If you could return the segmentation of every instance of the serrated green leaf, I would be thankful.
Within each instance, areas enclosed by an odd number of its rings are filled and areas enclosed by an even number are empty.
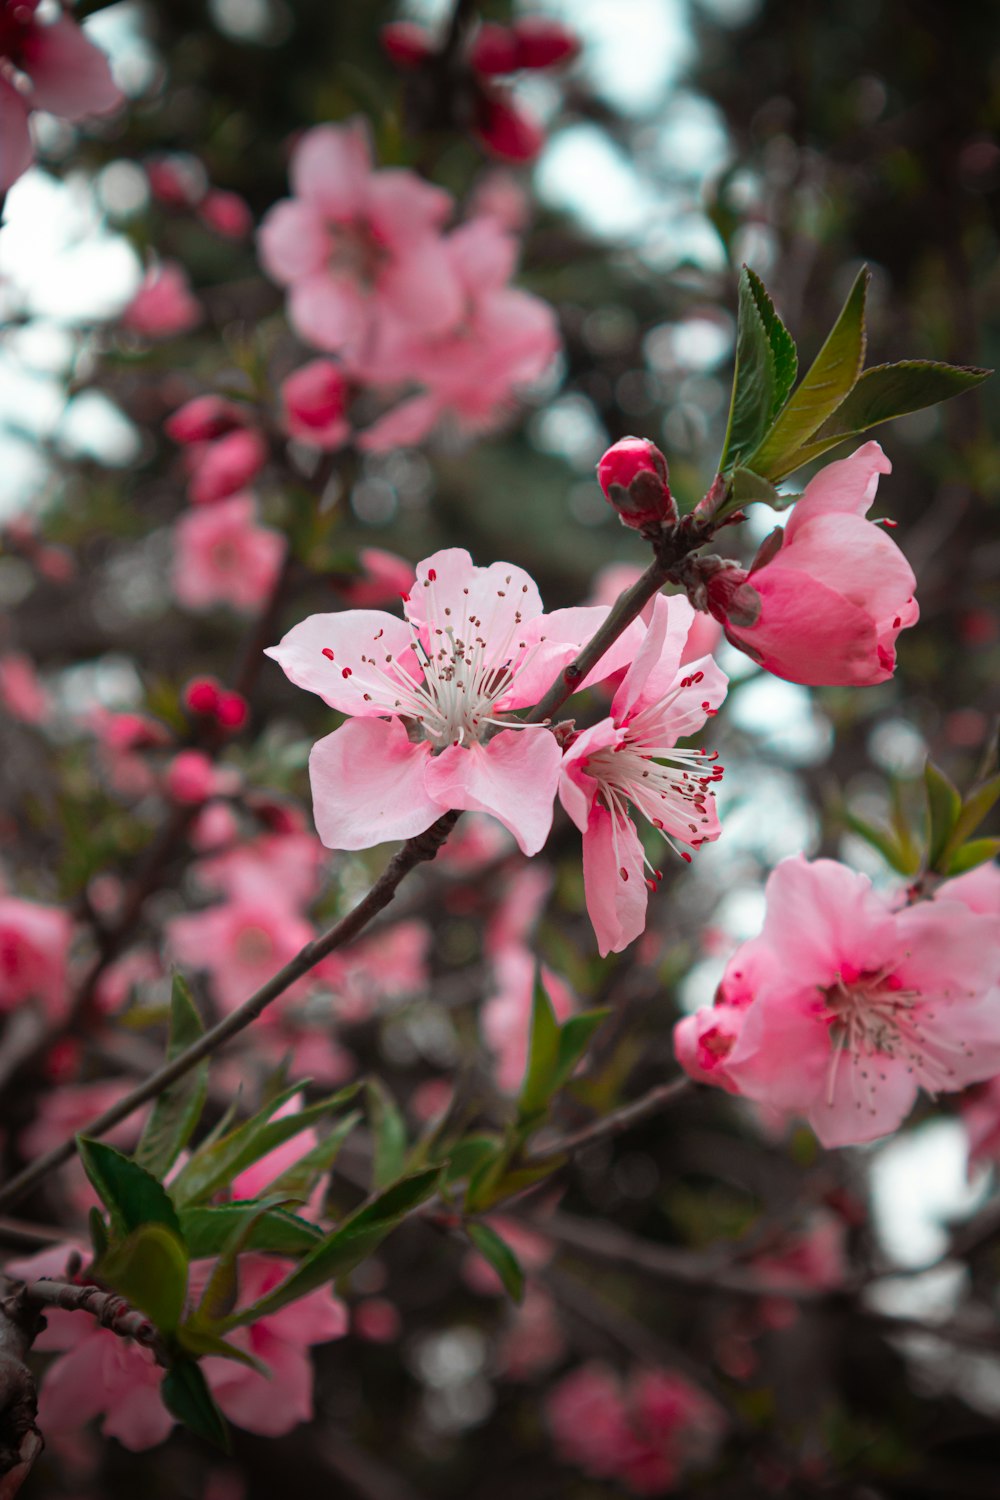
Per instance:
[[[192,1259],[211,1257],[221,1253],[237,1225],[255,1205],[254,1200],[238,1201],[214,1206],[197,1206],[181,1209],[179,1215],[182,1228]],[[308,1252],[322,1239],[322,1231],[315,1225],[284,1209],[272,1208],[255,1223],[245,1248],[251,1250],[296,1256]]]
[[[927,795],[929,823],[928,852],[928,869],[938,870],[941,858],[951,838],[962,810],[962,801],[959,792],[950,780],[932,761],[928,760],[925,766],[925,784]]]
[[[521,1303],[524,1295],[524,1272],[516,1255],[504,1239],[486,1222],[467,1222],[465,1229],[469,1239],[477,1250],[496,1272],[509,1296],[517,1303]]]
[[[593,1036],[610,1014],[609,1009],[595,1009],[570,1017],[562,1026],[560,1031],[557,1063],[554,1077],[555,1089],[561,1088],[571,1077],[587,1049]]]
[[[124,1238],[144,1223],[163,1223],[179,1237],[181,1230],[175,1207],[161,1183],[146,1170],[114,1148],[101,1141],[80,1136],[77,1140],[79,1153],[89,1180],[109,1213],[112,1227],[117,1237]]]
[[[519,1118],[526,1119],[544,1109],[554,1090],[553,1078],[558,1064],[560,1031],[559,1025],[539,971],[535,980],[527,1065],[518,1103]]]
[[[975,868],[1000,855],[1000,837],[986,837],[967,842],[951,856],[948,865],[947,874],[953,877]]]
[[[171,1194],[179,1207],[209,1198],[218,1190],[229,1185],[236,1175],[321,1119],[357,1094],[359,1085],[353,1085],[295,1113],[271,1118],[302,1089],[301,1083],[291,1086],[278,1095],[252,1117],[220,1139],[198,1149],[172,1183]]]
[[[934,361],[911,360],[875,366],[864,370],[842,403],[814,434],[816,442],[854,436],[892,419],[936,404],[976,387],[994,372],[983,368],[956,366]]]
[[[161,1396],[168,1410],[182,1423],[197,1435],[226,1452],[231,1453],[231,1440],[228,1425],[212,1397],[199,1365],[194,1360],[184,1359],[175,1362],[165,1375],[161,1387]]]
[[[761,280],[751,268],[746,267],[745,272],[772,351],[774,366],[774,392],[770,416],[774,416],[784,403],[794,384],[798,365],[796,345],[790,333],[776,313],[773,303]]]
[[[775,409],[776,377],[774,355],[748,269],[745,265],[740,274],[738,296],[738,317],[734,376],[727,429],[718,470],[725,474],[746,454],[756,449],[767,431]]]
[[[176,1330],[183,1318],[188,1284],[188,1253],[180,1237],[161,1223],[145,1223],[136,1228],[122,1243],[110,1249],[97,1265],[97,1273],[102,1281],[149,1317],[160,1332],[168,1336]]]
[[[439,1187],[441,1176],[440,1168],[432,1168],[402,1180],[378,1195],[360,1208],[310,1252],[287,1278],[257,1303],[232,1315],[223,1327],[230,1328],[250,1324],[346,1273],[362,1261],[416,1208],[431,1198]]]
[[[865,323],[865,304],[870,272],[866,266],[859,273],[831,332],[812,365],[777,417],[763,441],[752,451],[747,452],[747,466],[763,477],[775,482],[802,465],[800,451],[817,430],[841,405],[858,380],[862,369],[866,344]]]
[[[379,1079],[368,1080],[366,1091],[367,1105],[374,1146],[372,1173],[372,1187],[380,1190],[399,1178],[404,1168],[408,1145],[407,1130],[405,1120],[394,1099]]]
[[[207,1090],[209,1060],[205,1059],[171,1084],[156,1100],[135,1153],[135,1160],[154,1175],[162,1179],[187,1144],[201,1117]],[[166,1059],[171,1061],[201,1037],[204,1028],[187,983],[180,974],[174,974],[172,988],[169,1032]]]

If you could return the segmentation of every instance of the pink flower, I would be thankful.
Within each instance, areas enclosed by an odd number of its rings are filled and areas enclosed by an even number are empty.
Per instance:
[[[164,790],[173,801],[183,804],[198,804],[206,801],[217,789],[218,775],[214,763],[204,752],[188,749],[177,754],[169,764],[164,780]]]
[[[968,1148],[968,1165],[970,1176],[975,1168],[1000,1163],[1000,1076],[986,1082],[982,1087],[970,1090],[960,1102],[961,1119],[966,1131]]]
[[[110,112],[122,102],[122,94],[114,83],[106,56],[64,12],[47,24],[37,18],[38,0],[21,0],[16,5],[5,0],[0,16],[0,193],[5,193],[30,164],[34,155],[28,127],[29,111],[38,108],[72,121]],[[25,87],[17,87],[18,76]]]
[[[538,123],[515,102],[509,92],[495,87],[482,87],[477,96],[473,135],[488,154],[503,161],[519,164],[529,163],[537,157],[545,141],[544,133]]]
[[[268,1367],[267,1375],[229,1359],[212,1356],[201,1361],[202,1370],[220,1408],[230,1420],[249,1431],[268,1436],[280,1436],[313,1417],[313,1369],[307,1350],[312,1345],[343,1337],[348,1329],[348,1314],[345,1305],[324,1287],[228,1336],[231,1342],[251,1353]],[[295,1263],[257,1254],[243,1254],[239,1261],[240,1285],[239,1308],[257,1302],[283,1280]],[[197,1266],[192,1268],[193,1295],[197,1295],[201,1282]],[[201,1274],[207,1279],[211,1266],[204,1262]]]
[[[63,1013],[67,1002],[67,967],[72,928],[71,917],[64,910],[0,894],[0,1011],[8,1011],[29,1000],[39,1001],[53,1016]]]
[[[902,553],[883,531],[863,518],[874,500],[879,474],[891,472],[891,465],[877,442],[868,442],[848,458],[828,465],[810,481],[783,531],[777,553],[748,575],[740,569],[725,569],[708,583],[709,602],[713,613],[723,622],[729,640],[777,676],[808,685],[869,685],[887,680],[895,669],[895,637],[918,620],[914,575]],[[759,617],[747,623],[749,589],[760,597]]]
[[[127,1084],[121,1081],[75,1085],[60,1083],[59,1087],[41,1094],[34,1120],[18,1134],[18,1145],[27,1160],[42,1155],[72,1138],[97,1116],[116,1103],[127,1091]],[[137,1116],[124,1120],[103,1138],[123,1149],[133,1146],[140,1131],[142,1116]]]
[[[202,610],[223,602],[246,612],[260,605],[270,594],[282,564],[286,544],[280,532],[257,524],[255,503],[251,495],[237,495],[211,506],[188,513],[178,521],[175,531],[175,554],[172,581],[178,602],[191,610]]]
[[[164,425],[165,432],[177,443],[184,445],[207,442],[221,437],[244,424],[244,412],[234,403],[214,394],[206,394],[190,400],[173,412]]]
[[[531,1380],[561,1360],[566,1350],[566,1340],[561,1327],[556,1307],[551,1297],[539,1287],[529,1282],[522,1305],[512,1312],[509,1324],[501,1338],[497,1352],[497,1361],[500,1373],[507,1380],[522,1382]]]
[[[374,937],[350,944],[347,948],[330,954],[312,972],[334,992],[336,1017],[342,1022],[356,1024],[369,1019],[385,1001],[394,1001],[419,993],[428,983],[428,958],[432,935],[426,924],[416,919],[397,922]]]
[[[476,568],[465,550],[449,548],[418,564],[416,588],[405,606],[406,620],[377,611],[359,610],[308,617],[268,651],[295,684],[320,695],[329,706],[353,717],[313,747],[310,762],[315,822],[327,847],[357,849],[423,832],[450,807],[489,812],[512,831],[525,855],[539,852],[549,832],[561,757],[555,738],[542,726],[518,726],[508,713],[536,702],[556,671],[564,667],[605,616],[601,609],[563,610],[544,617],[536,585],[524,571],[505,562]],[[625,634],[601,662],[596,675],[615,670],[631,651],[634,637]]]
[[[253,227],[253,215],[245,199],[235,192],[213,189],[207,193],[198,206],[198,215],[208,227],[226,238],[243,239],[249,235]]]
[[[933,1093],[954,1091],[1000,1072],[1000,1009],[997,1005],[995,922],[954,901],[935,899],[897,911],[871,889],[870,881],[832,861],[783,860],[768,881],[766,922],[754,957],[759,966],[755,992],[724,1068],[742,1093],[755,1101],[805,1116],[825,1147],[865,1142],[894,1131],[910,1111],[920,1086]]]
[[[935,899],[959,901],[973,912],[1000,919],[1000,866],[993,862],[987,862],[942,884],[937,890]],[[1000,966],[1000,955],[998,955],[998,966]]]
[[[312,926],[279,899],[275,887],[268,883],[251,896],[249,892],[241,892],[228,901],[198,912],[174,917],[167,925],[168,943],[179,964],[207,971],[211,976],[215,998],[225,1012],[235,1009],[314,937]]]
[[[409,398],[368,429],[358,441],[366,451],[382,451],[421,440],[444,415],[453,417],[465,431],[481,432],[497,425],[508,413],[516,389],[543,374],[560,346],[553,309],[539,298],[509,286],[517,250],[516,242],[492,216],[470,221],[450,234],[444,244],[455,279],[462,291],[464,312],[435,337],[423,332],[384,346],[382,377],[408,378],[424,387],[423,393]]]
[[[702,1009],[680,1020],[674,1028],[674,1045],[677,1058],[684,1070],[697,1081],[716,1085],[733,1094],[741,1093],[739,1087],[727,1072],[726,1062],[736,1043],[759,981],[768,971],[768,951],[760,938],[742,944],[730,960],[719,986],[712,1007]]]
[[[31,658],[23,653],[10,651],[0,656],[0,700],[12,716],[27,724],[37,725],[43,723],[51,714],[51,703],[47,692],[39,679]]]
[[[359,549],[358,559],[362,572],[356,577],[341,585],[341,593],[349,603],[358,608],[369,608],[393,602],[398,598],[407,596],[415,583],[415,574],[412,564],[395,554],[383,549],[369,547]]]
[[[647,904],[646,866],[658,878],[647,860],[629,808],[640,811],[676,850],[677,841],[695,848],[719,836],[720,828],[709,785],[721,775],[721,768],[709,768],[707,751],[675,748],[677,740],[700,728],[724,698],[728,680],[709,656],[680,669],[680,660],[694,613],[684,599],[659,596],[642,645],[614,697],[611,717],[580,733],[565,755],[559,793],[564,808],[582,833],[586,902],[602,956],[625,948],[644,930]]]
[[[461,293],[443,250],[440,230],[452,207],[449,195],[404,169],[373,171],[368,125],[359,118],[341,126],[323,125],[306,132],[295,147],[291,168],[292,196],[269,211],[258,234],[263,269],[277,282],[289,288],[289,316],[297,332],[309,343],[363,366],[383,337],[403,330],[433,335],[452,325],[461,314]]]
[[[280,892],[284,904],[297,908],[308,905],[318,893],[321,868],[327,856],[322,846],[313,834],[303,830],[284,833],[266,833],[199,862],[196,868],[199,881],[206,889],[239,900],[251,898],[270,885]],[[353,944],[349,952],[356,952]]]
[[[171,260],[148,269],[139,289],[124,311],[121,320],[124,327],[150,338],[163,338],[189,331],[201,322],[203,314],[200,304],[191,292],[186,272],[182,266]]]
[[[281,389],[284,426],[291,437],[317,448],[332,450],[343,446],[349,435],[350,429],[345,417],[348,394],[347,382],[340,366],[328,359],[316,359],[301,367],[285,380]]]
[[[396,1306],[386,1299],[379,1297],[370,1297],[362,1300],[354,1307],[352,1319],[353,1331],[355,1335],[369,1342],[380,1343],[392,1343],[398,1339],[402,1330],[402,1321]]]
[[[156,783],[154,772],[139,752],[162,747],[170,742],[170,735],[162,724],[144,715],[129,713],[117,713],[99,709],[90,714],[89,725],[98,743],[98,755],[104,772],[113,788],[122,795],[139,797],[152,790]]]
[[[189,488],[190,500],[197,505],[213,504],[245,488],[257,475],[267,462],[268,452],[266,443],[257,432],[244,428],[238,428],[210,442],[191,446],[186,456],[190,475]]]

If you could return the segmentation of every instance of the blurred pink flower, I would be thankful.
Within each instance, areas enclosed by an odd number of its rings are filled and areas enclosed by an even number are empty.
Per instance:
[[[201,305],[191,291],[186,272],[180,264],[172,261],[165,261],[148,269],[142,284],[122,314],[121,324],[132,331],[151,338],[164,338],[189,331],[201,322],[203,315]]]
[[[500,1373],[507,1380],[522,1382],[531,1380],[554,1365],[564,1356],[567,1345],[553,1298],[541,1288],[529,1282],[522,1305],[511,1310],[509,1322],[499,1341],[496,1358]]]
[[[244,489],[258,474],[267,462],[268,454],[267,446],[260,434],[249,428],[239,427],[209,442],[192,444],[185,455],[189,478],[189,497],[196,506],[213,504]]]
[[[174,591],[180,603],[191,610],[202,610],[223,602],[242,612],[254,609],[268,597],[281,568],[286,544],[281,532],[257,524],[255,502],[251,495],[238,495],[183,515],[175,527],[175,552],[172,578]]]
[[[332,451],[344,445],[351,431],[345,416],[349,392],[343,369],[332,360],[320,358],[305,364],[284,380],[281,389],[284,428],[291,437],[309,446]]]
[[[341,592],[345,600],[356,608],[370,608],[395,602],[399,597],[406,598],[415,583],[415,570],[410,562],[384,549],[368,547],[359,549],[358,561],[362,570],[360,574],[341,585]]]
[[[245,239],[253,230],[253,215],[245,199],[235,192],[212,188],[204,197],[198,206],[198,215],[209,228],[226,238]]]
[[[62,1014],[67,1004],[67,964],[73,924],[68,912],[60,908],[43,905],[0,894],[0,1011],[8,1011],[28,1000],[39,1001],[53,1017]]]
[[[26,653],[10,651],[0,656],[0,700],[11,715],[25,723],[35,725],[43,723],[51,714],[51,702],[48,694],[37,675],[33,661]]]
[[[492,957],[497,989],[486,1001],[481,1010],[481,1028],[488,1047],[494,1053],[497,1085],[501,1091],[512,1094],[519,1088],[526,1068],[537,961],[531,950],[518,944],[511,944]],[[577,1007],[576,999],[564,981],[547,967],[542,966],[541,977],[558,1020],[566,1020]]]
[[[230,900],[198,912],[175,917],[167,923],[167,942],[179,964],[210,973],[214,997],[225,1012],[234,1009],[296,954],[315,935],[310,924],[279,899],[276,887],[268,882],[253,896],[243,890]],[[301,980],[285,997],[303,992]]]

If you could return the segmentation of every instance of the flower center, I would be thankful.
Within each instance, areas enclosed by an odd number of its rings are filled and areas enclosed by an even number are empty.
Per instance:
[[[262,927],[250,925],[242,929],[236,939],[235,948],[238,959],[243,963],[251,965],[266,963],[273,955],[274,945],[270,934]]]
[[[370,225],[362,221],[356,221],[349,223],[339,224],[334,227],[332,248],[327,261],[330,272],[337,278],[345,277],[357,282],[368,291],[372,289],[388,257],[384,246],[380,243]]]

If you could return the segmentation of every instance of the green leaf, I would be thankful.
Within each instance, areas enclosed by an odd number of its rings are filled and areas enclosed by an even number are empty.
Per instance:
[[[942,362],[913,360],[875,366],[863,371],[843,402],[815,433],[813,441],[800,457],[805,462],[843,441],[897,417],[937,404],[979,386],[993,371],[976,367],[953,366]]]
[[[514,1197],[555,1173],[568,1161],[569,1157],[562,1153],[530,1166],[520,1166],[507,1171],[502,1160],[496,1170],[470,1182],[466,1203],[468,1212],[483,1212],[509,1198]]]
[[[857,382],[863,365],[866,342],[865,327],[865,304],[870,271],[865,267],[859,272],[835,325],[812,365],[759,446],[748,454],[747,462],[754,472],[775,482],[801,465],[800,451],[817,430],[839,407]]]
[[[333,1130],[314,1147],[303,1155],[270,1184],[270,1191],[287,1199],[307,1201],[320,1178],[331,1169],[344,1142],[362,1118],[361,1111],[352,1111],[337,1123]]]
[[[356,1094],[360,1085],[354,1085],[295,1113],[272,1118],[280,1108],[302,1089],[299,1082],[281,1092],[252,1117],[218,1140],[203,1145],[194,1153],[172,1184],[171,1192],[177,1205],[182,1206],[211,1197],[218,1190],[229,1185],[235,1176],[285,1142],[313,1125]]]
[[[163,1223],[178,1236],[182,1233],[174,1205],[161,1183],[142,1167],[120,1152],[101,1141],[79,1135],[77,1139],[79,1153],[89,1180],[109,1212],[112,1227],[118,1237],[124,1238],[144,1223]]]
[[[563,1025],[560,1032],[557,1064],[554,1077],[555,1090],[561,1088],[571,1077],[587,1049],[594,1034],[611,1013],[608,1009],[595,1009],[571,1017]]]
[[[949,861],[947,872],[948,876],[956,876],[975,868],[1000,855],[1000,837],[986,837],[970,841],[959,848]]]
[[[908,849],[887,829],[882,829],[864,820],[845,807],[840,809],[840,818],[847,827],[880,853],[892,869],[905,876],[912,877],[918,873],[920,862],[919,853]]]
[[[751,503],[764,503],[777,511],[785,510],[802,497],[800,493],[781,493],[770,482],[746,467],[739,466],[733,473],[732,498],[734,508],[739,509]]]
[[[179,1215],[182,1228],[192,1259],[211,1257],[221,1253],[237,1226],[256,1205],[254,1200],[241,1200],[217,1206],[199,1206],[181,1209]],[[322,1231],[313,1224],[283,1209],[271,1208],[255,1222],[244,1248],[251,1250],[296,1256],[308,1252],[322,1239]]]
[[[368,1111],[374,1143],[373,1174],[373,1187],[377,1189],[385,1187],[397,1179],[403,1171],[408,1145],[407,1130],[404,1118],[391,1094],[379,1080],[373,1078],[368,1081],[366,1092]]]
[[[120,1244],[110,1250],[99,1262],[97,1270],[100,1279],[148,1316],[162,1333],[169,1335],[175,1331],[183,1318],[188,1284],[188,1252],[178,1235],[160,1223],[147,1223],[139,1226]]]
[[[212,1356],[227,1358],[244,1365],[266,1376],[270,1373],[266,1365],[247,1351],[229,1343],[216,1333],[208,1328],[194,1324],[184,1324],[177,1330],[176,1343],[188,1353],[198,1358]]]
[[[440,1184],[441,1170],[435,1167],[398,1182],[365,1204],[333,1231],[303,1259],[287,1278],[256,1304],[233,1315],[224,1326],[230,1328],[250,1324],[346,1273],[362,1261],[416,1208],[433,1196]]]
[[[560,1030],[551,1002],[538,972],[535,981],[527,1067],[518,1102],[518,1114],[523,1119],[529,1118],[544,1109],[555,1088],[553,1081],[559,1058]]]
[[[443,1181],[447,1184],[451,1184],[469,1176],[480,1168],[483,1164],[496,1158],[502,1150],[503,1142],[499,1136],[491,1135],[474,1135],[465,1138],[447,1149],[443,1154],[445,1162]]]
[[[744,270],[767,336],[774,362],[774,393],[770,415],[774,416],[785,402],[794,384],[797,371],[797,351],[793,338],[778,316],[763,283],[752,269],[745,266]]]
[[[524,1272],[516,1256],[507,1243],[491,1226],[484,1222],[472,1222],[465,1225],[466,1232],[470,1241],[496,1272],[509,1296],[517,1303],[521,1303],[524,1295]]]
[[[156,1100],[135,1153],[135,1160],[160,1179],[167,1173],[192,1135],[201,1116],[207,1090],[209,1063],[206,1059],[172,1083]],[[181,975],[175,974],[173,979],[168,1042],[166,1057],[170,1062],[203,1035],[204,1028],[187,984]]]
[[[965,840],[980,827],[1000,798],[1000,773],[983,782],[972,790],[963,800],[962,809],[954,827],[950,845],[956,847]]]
[[[235,1308],[239,1293],[238,1258],[246,1247],[256,1225],[279,1204],[269,1199],[254,1203],[245,1209],[233,1226],[231,1233],[210,1274],[197,1308],[189,1322],[189,1326],[202,1327],[206,1325],[211,1327],[229,1315]]]
[[[108,1229],[103,1216],[95,1205],[89,1209],[88,1224],[93,1251],[93,1260],[99,1260],[106,1252],[109,1244]]]
[[[197,1435],[228,1453],[232,1451],[228,1425],[212,1397],[199,1365],[193,1360],[183,1359],[177,1361],[165,1374],[161,1388],[161,1396],[168,1410],[182,1423]]]
[[[925,785],[927,794],[929,821],[928,856],[928,869],[937,870],[943,854],[951,838],[962,810],[962,803],[960,794],[948,777],[928,759],[925,768]]]
[[[777,384],[774,354],[748,268],[744,266],[739,279],[735,367],[729,416],[719,469],[724,474],[745,454],[756,449],[767,431],[774,413]]]

